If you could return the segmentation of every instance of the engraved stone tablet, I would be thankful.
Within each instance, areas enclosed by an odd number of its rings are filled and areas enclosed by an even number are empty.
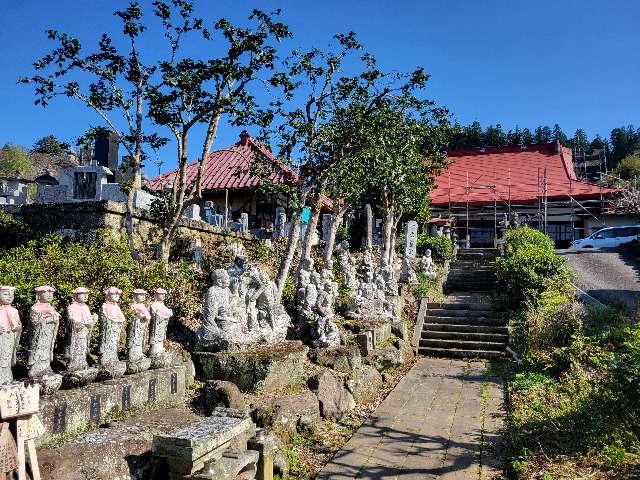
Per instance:
[[[151,378],[150,380],[149,378],[148,395],[148,401],[153,403],[156,399],[156,389],[157,379],[155,378]]]
[[[129,385],[125,385],[123,386],[122,395],[122,410],[125,411],[131,408],[131,386]]]
[[[177,372],[173,372],[171,373],[170,384],[170,388],[171,394],[173,394],[177,393],[178,385],[178,379]]]
[[[90,403],[90,420],[96,422],[100,422],[101,412],[101,402],[100,395],[96,394],[91,396]]]
[[[53,433],[63,433],[66,428],[66,410],[67,406],[65,402],[56,406],[54,411],[53,418]]]

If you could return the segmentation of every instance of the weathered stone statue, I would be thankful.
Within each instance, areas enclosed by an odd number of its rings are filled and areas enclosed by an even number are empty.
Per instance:
[[[359,283],[359,285],[347,314],[348,318],[392,318],[395,316],[393,303],[388,301],[385,294],[386,284],[381,275],[376,275],[370,265],[366,264],[369,260],[365,258],[364,264],[361,268],[363,276]]]
[[[435,264],[433,261],[431,251],[430,249],[426,249],[425,254],[421,258],[419,264],[419,271],[424,274],[431,279],[435,279],[437,275],[437,269]]]
[[[384,291],[389,294],[394,296],[398,295],[398,281],[397,281],[393,264],[390,264],[387,259],[383,258],[382,257],[379,274],[383,282],[384,286]]]
[[[341,338],[340,333],[334,321],[335,289],[332,282],[325,281],[322,286],[319,292],[314,310],[316,314],[316,324],[313,330],[313,338],[312,342],[314,347],[326,347],[339,346],[341,342]]]
[[[22,328],[18,312],[12,305],[15,288],[10,286],[0,286],[0,385],[13,382],[12,368],[16,362],[16,355]]]
[[[87,304],[89,290],[83,287],[78,287],[73,292],[73,300],[67,308],[67,327],[68,333],[65,346],[65,356],[68,362],[67,369],[63,376],[63,386],[68,387],[76,387],[85,385],[95,380],[99,370],[94,367],[89,367],[87,360],[91,327],[97,322],[97,315],[91,313]]]
[[[344,282],[345,286],[353,291],[357,290],[358,284],[357,271],[353,260],[349,251],[349,244],[348,240],[344,240],[335,248],[336,256],[339,267],[344,277]]]
[[[102,305],[100,313],[100,325],[101,329],[99,353],[99,377],[106,379],[123,377],[127,367],[126,363],[119,360],[118,356],[119,340],[126,322],[125,317],[119,305],[121,290],[116,287],[110,287],[104,291],[105,297],[105,301]]]
[[[275,284],[269,279],[268,275],[255,266],[248,264],[244,257],[238,256],[228,271],[221,269],[214,271],[213,276],[214,283],[207,291],[204,298],[202,311],[203,325],[196,333],[196,350],[215,351],[229,349],[238,349],[246,345],[275,343],[285,339],[290,320],[280,301]]]
[[[413,263],[413,259],[406,255],[402,258],[402,264],[400,278],[401,283],[414,283],[417,281],[417,277],[415,269]]]
[[[60,388],[62,381],[62,376],[53,372],[50,364],[53,359],[53,351],[59,325],[60,315],[50,303],[53,299],[54,288],[49,286],[36,287],[36,303],[30,308],[30,337],[27,362],[28,376],[38,382],[41,387],[41,393],[45,395],[52,394]]]
[[[313,277],[316,272],[313,270],[314,260],[309,258],[303,261],[298,277],[298,288],[296,294],[296,305],[298,309],[300,317],[307,320],[313,320],[313,310],[318,298],[318,283],[313,281]]]
[[[133,318],[128,327],[127,344],[127,373],[138,373],[150,369],[151,361],[144,353],[147,334],[151,315],[145,303],[147,294],[146,290],[140,289],[136,289],[133,293],[133,302],[130,307],[133,313]]]
[[[164,368],[170,366],[173,360],[173,355],[165,350],[164,345],[168,323],[173,314],[172,310],[166,306],[164,302],[168,291],[157,287],[154,291],[154,299],[149,308],[151,316],[149,339],[149,356],[151,360],[151,368]]]

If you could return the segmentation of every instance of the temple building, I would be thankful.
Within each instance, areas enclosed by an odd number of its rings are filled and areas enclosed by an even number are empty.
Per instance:
[[[571,240],[583,237],[604,226],[636,224],[638,220],[629,216],[613,214],[611,202],[618,190],[578,178],[574,169],[571,150],[556,143],[452,150],[448,152],[450,164],[436,179],[436,187],[430,194],[432,217],[454,219],[456,232],[460,243],[468,241],[471,247],[492,247],[501,236],[508,221],[529,225],[549,234],[560,248],[568,246]]]

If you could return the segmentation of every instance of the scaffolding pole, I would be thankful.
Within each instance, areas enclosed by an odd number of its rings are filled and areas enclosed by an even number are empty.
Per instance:
[[[465,187],[466,195],[466,233],[465,246],[466,248],[470,248],[470,243],[469,220],[469,173],[467,169],[466,176],[466,189]]]
[[[543,195],[544,195],[543,199],[544,203],[544,233],[546,234],[548,233],[547,218],[547,204],[548,196],[547,173],[547,169],[545,166],[544,172]]]

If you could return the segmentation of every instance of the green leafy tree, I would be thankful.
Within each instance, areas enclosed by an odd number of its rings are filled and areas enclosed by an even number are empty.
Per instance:
[[[573,149],[576,154],[581,153],[586,153],[590,150],[589,145],[588,139],[584,130],[582,129],[577,129],[573,137],[570,142],[570,145]]]
[[[611,150],[611,163],[614,167],[624,158],[634,153],[638,149],[640,148],[640,133],[636,131],[632,125],[625,127],[614,128],[610,133]]]
[[[27,152],[23,147],[9,144],[5,144],[0,151],[0,175],[11,176],[19,175],[20,176],[28,176],[33,174],[33,166]]]
[[[35,104],[45,107],[56,97],[72,99],[85,105],[94,111],[102,122],[102,126],[90,130],[83,137],[87,140],[94,140],[96,131],[108,129],[116,133],[120,144],[127,150],[129,161],[128,166],[132,179],[127,187],[128,196],[125,222],[131,251],[137,257],[133,243],[134,222],[133,209],[134,197],[142,182],[141,163],[147,156],[147,148],[158,149],[166,140],[153,133],[147,134],[144,128],[144,118],[148,97],[147,91],[150,79],[156,70],[156,66],[144,64],[140,50],[141,36],[146,29],[143,20],[143,10],[137,2],[131,2],[125,10],[117,10],[114,14],[121,20],[121,30],[115,37],[104,32],[99,38],[97,48],[86,54],[79,39],[53,29],[48,31],[48,38],[58,44],[51,52],[34,62],[36,74],[21,79],[22,83],[33,85],[35,92]]]
[[[523,143],[522,134],[522,133],[518,127],[517,125],[514,130],[509,130],[507,134],[507,144],[510,145],[518,145]]]
[[[217,134],[221,120],[226,117],[232,124],[243,124],[257,106],[254,91],[251,87],[261,79],[266,81],[266,72],[273,70],[277,54],[275,43],[292,35],[287,26],[274,20],[280,11],[269,14],[255,9],[248,18],[252,25],[248,27],[238,26],[223,18],[214,23],[212,32],[205,28],[203,20],[192,16],[192,2],[177,2],[167,3],[156,0],[154,14],[162,20],[165,36],[169,39],[170,51],[168,57],[158,62],[160,81],[148,87],[150,118],[158,125],[168,129],[176,140],[178,168],[169,194],[162,197],[161,207],[155,209],[162,212],[163,235],[158,247],[158,256],[167,262],[184,210],[202,199],[202,181],[205,163]],[[205,132],[197,146],[199,154],[196,178],[190,182],[186,181],[192,131],[198,125],[204,126]],[[198,39],[211,43],[215,38],[220,42],[207,51],[220,51],[219,56],[201,59],[194,59],[183,55],[189,41]]]
[[[481,125],[479,121],[475,121],[466,127],[465,126],[466,142],[466,147],[471,148],[480,147],[484,145],[485,139],[485,135]]]
[[[632,180],[636,179],[640,177],[640,155],[629,155],[620,161],[616,167],[614,173],[621,178],[627,180]]]
[[[56,136],[52,134],[41,138],[37,140],[34,144],[32,148],[32,152],[41,153],[50,155],[57,156],[65,155],[68,151],[70,147],[69,144],[60,141]]]

